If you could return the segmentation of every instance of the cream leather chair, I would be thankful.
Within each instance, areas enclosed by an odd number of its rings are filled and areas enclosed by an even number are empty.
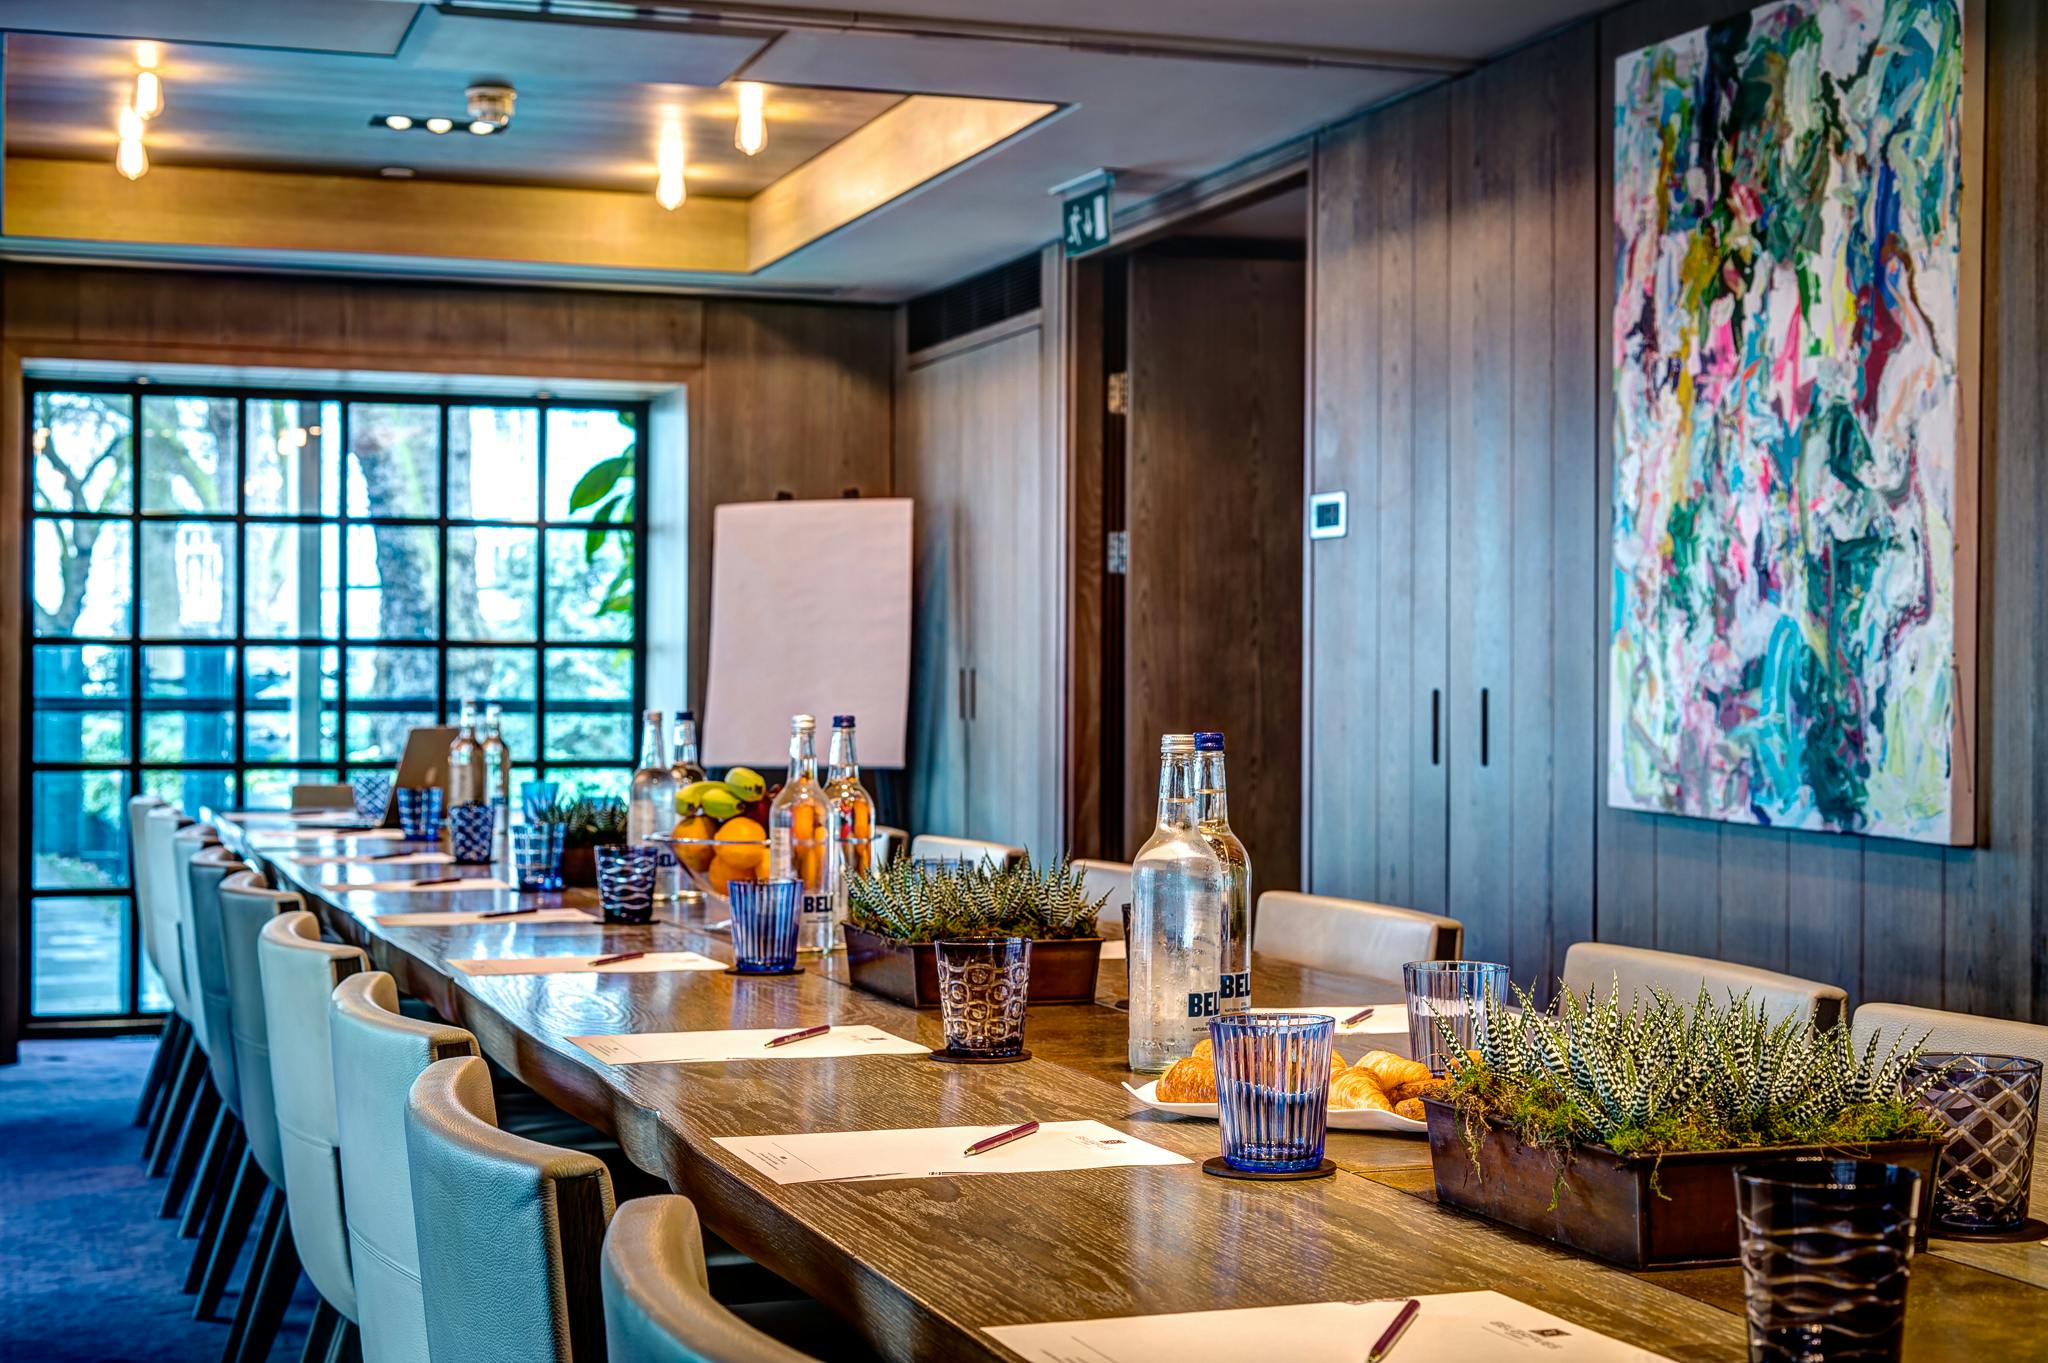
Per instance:
[[[595,1292],[604,1229],[613,1212],[613,1190],[605,1164],[594,1156],[524,1139],[497,1128],[490,1072],[482,1059],[464,1057],[433,1062],[413,1082],[407,1103],[405,1158],[389,1172],[408,1170],[422,1285],[428,1303],[426,1329],[432,1363],[577,1363],[604,1358],[602,1313]]]
[[[1132,869],[1130,863],[1078,858],[1071,863],[1072,869],[1081,873],[1084,881],[1084,892],[1092,902],[1106,894],[1110,897],[1103,905],[1098,916],[1098,933],[1105,938],[1122,938],[1124,911],[1131,901]]]
[[[210,1055],[212,1050],[198,974],[197,948],[194,936],[189,874],[190,863],[201,851],[220,842],[214,829],[207,824],[186,824],[175,829],[162,848],[164,876],[170,883],[174,928],[185,1013],[201,1049]]]
[[[181,874],[174,862],[174,841],[181,827],[188,823],[175,809],[162,805],[146,814],[142,836],[143,852],[149,866],[147,877],[156,892],[137,906],[153,916],[160,978],[185,1041],[177,1070],[171,1078],[170,1089],[142,1150],[151,1177],[166,1173],[174,1151],[203,1097],[212,1091],[205,1077],[206,1065],[200,1016],[195,997],[187,990],[184,937],[176,881]]]
[[[405,1111],[412,1084],[435,1061],[478,1054],[473,1036],[462,1028],[401,1015],[396,984],[388,973],[373,970],[342,979],[332,993],[330,1024],[342,1185],[364,1363],[431,1363],[409,1163]]]
[[[602,1267],[603,1312],[610,1363],[813,1363],[813,1358],[758,1330],[716,1301],[709,1292],[700,1223],[693,1205],[684,1197],[669,1195],[635,1199],[619,1206],[604,1240]]]
[[[999,867],[1015,865],[1027,855],[1024,848],[991,841],[929,834],[920,834],[910,840],[909,856],[914,861],[958,862],[970,867],[979,866],[985,859]]]
[[[331,996],[339,982],[368,970],[367,956],[360,948],[321,941],[319,923],[311,912],[286,908],[264,922],[256,944],[285,1196],[292,1239],[306,1273],[327,1306],[348,1324],[329,1326],[352,1334],[358,1310],[343,1197],[330,1026]]]
[[[1881,1035],[1880,1050],[1901,1039],[1912,1045],[1924,1039],[1928,1051],[2021,1056],[2048,1063],[2048,1026],[1898,1004],[1872,1002],[1855,1008],[1852,1020],[1852,1038],[1860,1053],[1873,1035]]]
[[[152,847],[149,815],[166,805],[155,796],[139,795],[128,800],[128,811],[131,857],[131,878],[144,958],[161,979],[171,957],[158,940],[159,917],[156,902],[160,889]],[[191,1039],[182,1018],[173,1010],[160,1029],[159,1042],[137,1106],[134,1124],[153,1127],[166,1107],[167,1096]]]
[[[900,857],[904,855],[909,844],[909,836],[906,830],[890,826],[874,825],[871,837],[872,865],[878,870],[887,866]]]
[[[1285,891],[1267,891],[1259,896],[1254,917],[1254,949],[1257,954],[1314,968],[1352,975],[1399,980],[1402,966],[1412,960],[1457,959],[1462,952],[1463,928],[1456,919],[1370,902]]]
[[[1580,942],[1567,948],[1561,974],[1564,985],[1582,997],[1596,989],[1602,994],[1618,987],[1624,1007],[1632,996],[1660,987],[1684,1005],[1695,1001],[1703,983],[1718,1004],[1746,993],[1752,1005],[1761,1005],[1773,1021],[1789,1016],[1804,1017],[1825,1029],[1846,1015],[1846,992],[1832,985],[1719,960],[1606,943]]]

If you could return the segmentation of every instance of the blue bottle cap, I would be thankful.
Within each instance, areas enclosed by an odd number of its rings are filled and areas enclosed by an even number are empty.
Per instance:
[[[1195,734],[1195,746],[1197,751],[1222,751],[1224,747],[1224,735],[1218,731],[1200,731]]]
[[[693,710],[686,709],[680,712],[678,716],[679,720],[694,722],[696,717]]]
[[[834,728],[848,728],[855,727],[855,715],[835,715],[832,722]]]

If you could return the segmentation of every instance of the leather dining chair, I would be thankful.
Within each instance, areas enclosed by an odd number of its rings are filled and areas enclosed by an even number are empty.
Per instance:
[[[1608,943],[1578,942],[1567,948],[1561,973],[1562,983],[1583,999],[1593,992],[1618,991],[1624,1007],[1630,998],[1660,988],[1670,993],[1679,1004],[1691,1005],[1704,985],[1717,1004],[1747,994],[1752,1005],[1760,1005],[1772,1022],[1787,1017],[1804,1017],[1820,1028],[1832,1026],[1846,1014],[1847,995],[1840,988],[1812,980],[1713,959]]]
[[[906,830],[892,826],[874,825],[871,836],[871,859],[874,870],[881,870],[905,854],[909,843],[909,835]]]
[[[219,948],[216,888],[228,872],[244,868],[215,843],[207,843],[197,830],[181,830],[173,839],[185,892],[182,923],[187,991],[205,1058],[207,1083],[172,1156],[160,1216],[180,1216],[179,1236],[186,1239],[201,1234],[221,1169],[240,1161],[242,1144],[224,968]],[[205,902],[195,904],[191,886],[201,884]],[[204,1255],[208,1241],[202,1237],[199,1257]]]
[[[958,863],[971,868],[988,861],[999,867],[1012,866],[1022,861],[1027,849],[991,841],[930,834],[919,834],[910,840],[909,856],[913,862],[933,862]]]
[[[211,1098],[211,1085],[207,1083],[203,1023],[193,994],[187,989],[188,970],[185,961],[185,940],[177,882],[183,873],[176,863],[178,834],[191,823],[169,805],[150,810],[145,820],[143,847],[156,893],[137,907],[154,915],[160,979],[185,1038],[179,1065],[170,1082],[170,1089],[144,1142],[143,1154],[150,1177],[166,1174],[176,1148],[204,1100]]]
[[[526,1363],[599,1363],[605,1356],[602,1313],[596,1291],[603,1236],[615,1202],[606,1164],[591,1155],[525,1139],[497,1128],[490,1072],[480,1057],[436,1060],[419,1074],[407,1098],[405,1168],[409,1178],[432,1363],[491,1363],[514,1358]]]
[[[1261,955],[1317,969],[1353,975],[1399,980],[1402,966],[1411,961],[1459,958],[1464,930],[1457,919],[1371,902],[1285,891],[1267,891],[1259,896],[1254,915],[1254,950]]]
[[[682,1196],[664,1195],[621,1203],[604,1238],[601,1273],[604,1320],[610,1363],[813,1363],[813,1357],[758,1329],[717,1301],[709,1291],[700,1222],[693,1204]]]
[[[1076,858],[1071,863],[1071,869],[1082,874],[1084,893],[1091,902],[1108,895],[1098,915],[1098,933],[1106,938],[1123,936],[1124,909],[1131,903],[1132,869],[1130,863],[1096,859]]]
[[[1892,1003],[1869,1002],[1855,1008],[1851,1022],[1852,1040],[1860,1055],[1874,1035],[1879,1037],[1881,1053],[1897,1040],[1911,1045],[1925,1042],[1925,1049],[1934,1052],[2009,1055],[2038,1060],[2048,1064],[2048,1026]]]
[[[127,804],[130,847],[130,873],[143,954],[150,967],[161,979],[169,956],[158,942],[155,902],[159,887],[150,848],[149,815],[166,804],[154,795],[136,795]],[[165,1093],[189,1041],[181,1018],[173,1011],[160,1027],[158,1044],[137,1103],[134,1124],[150,1127],[165,1098]]]
[[[359,947],[321,941],[319,922],[312,913],[287,907],[263,923],[256,943],[284,1191],[292,1240],[303,1267],[333,1319],[326,1322],[330,1358],[347,1357],[356,1337],[357,1301],[343,1197],[330,1026],[331,995],[339,982],[368,970],[368,958]]]

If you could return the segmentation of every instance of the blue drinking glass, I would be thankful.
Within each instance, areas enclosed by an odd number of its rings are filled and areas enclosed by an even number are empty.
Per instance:
[[[393,782],[392,772],[378,770],[358,773],[350,781],[355,814],[368,820],[381,820],[385,816],[390,800]]]
[[[1231,1168],[1254,1173],[1293,1173],[1315,1169],[1323,1162],[1335,1019],[1325,1015],[1277,1013],[1237,1015],[1210,1020],[1223,1158]]]
[[[523,823],[511,830],[513,856],[520,890],[526,892],[558,891],[564,888],[563,861],[565,827],[560,824]]]
[[[796,966],[800,881],[792,877],[757,881],[732,881],[727,890],[736,960],[735,969],[740,973],[788,973]]]
[[[662,850],[652,844],[598,846],[593,851],[603,919],[610,923],[643,924],[651,921],[655,879]]]
[[[520,788],[522,814],[527,823],[538,823],[540,812],[555,804],[559,790],[559,782],[547,780],[528,780],[522,782]]]
[[[415,841],[430,841],[438,839],[443,815],[444,790],[436,787],[403,787],[396,790],[399,824],[403,838]]]
[[[484,802],[469,802],[454,806],[449,812],[452,856],[460,864],[488,864],[495,860],[494,836],[497,813],[491,804]]]

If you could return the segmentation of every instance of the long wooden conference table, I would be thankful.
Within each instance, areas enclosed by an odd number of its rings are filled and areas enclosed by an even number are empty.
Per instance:
[[[430,927],[379,924],[379,915],[547,905],[597,910],[596,894],[380,888],[453,874],[447,865],[300,860],[404,850],[412,843],[321,833],[284,815],[219,817],[222,839],[304,897],[336,937],[360,946],[407,991],[474,1033],[487,1055],[553,1103],[615,1137],[631,1161],[692,1199],[709,1228],[842,1314],[891,1360],[1017,1358],[985,1326],[1492,1289],[1675,1360],[1733,1360],[1746,1356],[1741,1274],[1731,1267],[1631,1273],[1434,1203],[1426,1141],[1404,1136],[1331,1132],[1335,1177],[1303,1182],[1245,1183],[1205,1176],[1198,1163],[1220,1151],[1216,1125],[1150,1112],[1123,1090],[1125,1034],[1121,964],[1105,961],[1101,1004],[1031,1009],[1025,1063],[965,1067],[900,1056],[697,1064],[605,1065],[568,1036],[866,1023],[932,1048],[942,1044],[939,1019],[851,988],[840,956],[785,978],[741,978],[719,971],[467,975],[450,960],[686,949],[730,961],[730,940],[702,924],[662,918],[643,926],[496,919]],[[998,1124],[1094,1118],[1196,1162],[1184,1165],[1031,1174],[777,1185],[714,1141],[727,1136]],[[1907,1359],[2048,1357],[2048,1245],[1969,1245],[1940,1241],[1914,1261]],[[1255,958],[1254,997],[1261,1005],[1381,1003],[1400,998],[1399,982],[1340,977]]]

